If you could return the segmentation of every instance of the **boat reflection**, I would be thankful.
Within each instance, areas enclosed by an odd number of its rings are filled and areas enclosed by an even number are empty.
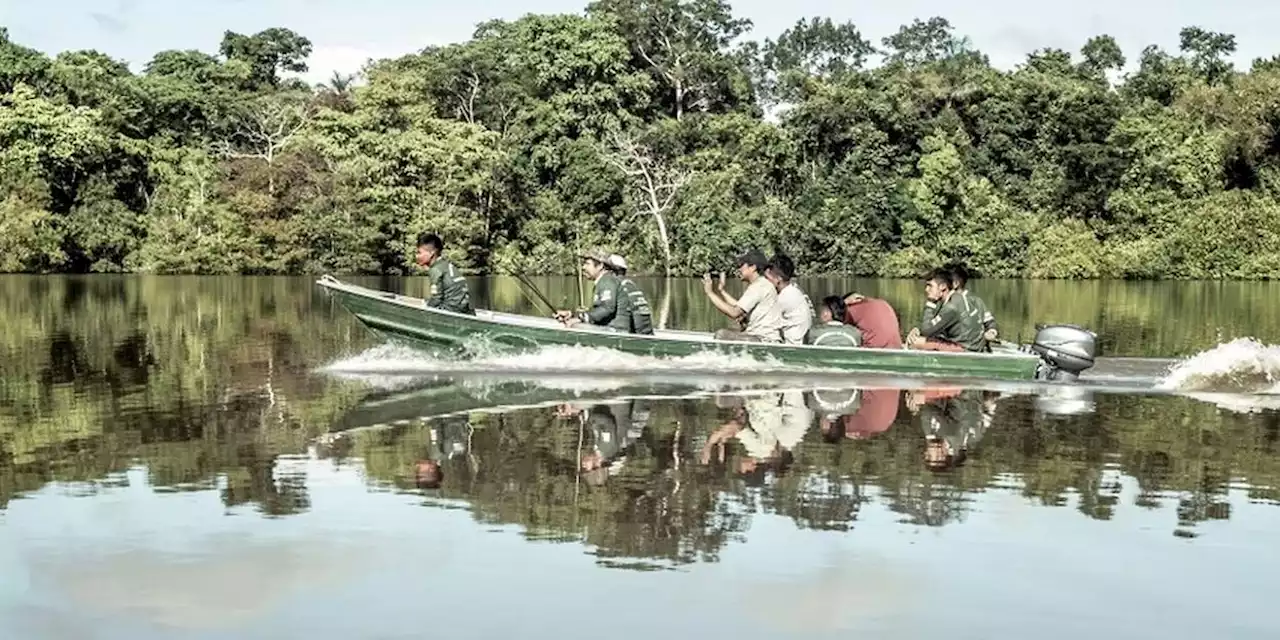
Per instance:
[[[783,515],[810,529],[852,529],[862,504],[877,495],[908,521],[938,526],[963,517],[967,493],[989,482],[993,469],[981,457],[985,436],[994,429],[1019,430],[1041,415],[1034,397],[1025,393],[944,386],[753,386],[730,388],[688,383],[619,385],[609,389],[571,389],[531,379],[447,378],[373,395],[347,413],[320,442],[321,457],[359,458],[372,484],[423,494],[430,505],[464,505],[482,522],[519,525],[530,538],[585,542],[604,565],[651,569],[713,559],[762,512]]]

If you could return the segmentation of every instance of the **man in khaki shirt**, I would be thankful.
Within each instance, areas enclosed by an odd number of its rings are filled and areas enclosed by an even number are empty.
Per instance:
[[[704,275],[703,282],[705,292],[716,308],[731,319],[738,321],[740,330],[721,330],[716,332],[716,338],[722,340],[782,343],[783,318],[776,288],[763,274],[769,262],[759,250],[751,249],[736,259],[738,275],[748,286],[741,296],[736,299],[725,290],[725,276],[721,273],[718,290],[714,289],[710,274]]]

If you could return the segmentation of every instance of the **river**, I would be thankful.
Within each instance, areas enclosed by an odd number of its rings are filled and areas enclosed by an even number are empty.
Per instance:
[[[973,281],[1010,338],[1029,338],[1037,322],[1074,322],[1099,332],[1104,359],[1090,394],[1066,398],[993,386],[938,387],[925,382],[823,377],[735,359],[664,361],[575,348],[479,359],[454,376],[434,376],[439,360],[377,341],[306,278],[89,276],[63,277],[0,276],[0,638],[568,638],[649,636],[987,638],[1033,634],[1046,638],[1278,637],[1280,625],[1269,611],[1280,555],[1267,551],[1280,524],[1280,347],[1279,283],[1188,283]],[[670,328],[710,329],[724,326],[694,281],[642,281]],[[802,279],[811,297],[854,291],[890,300],[908,325],[920,312],[922,286],[914,281]],[[476,303],[509,312],[535,310],[511,279],[474,280]],[[579,298],[575,279],[534,279],[556,303]],[[374,278],[356,282],[420,295],[423,278]]]

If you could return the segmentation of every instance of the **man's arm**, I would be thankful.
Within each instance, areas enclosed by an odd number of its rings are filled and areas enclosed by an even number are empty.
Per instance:
[[[923,322],[920,328],[920,334],[926,338],[936,338],[944,335],[960,321],[961,317],[958,310],[953,306],[945,305],[939,305],[937,313],[930,320]]]
[[[613,279],[607,279],[604,287],[597,291],[592,307],[585,313],[587,321],[597,325],[605,324],[616,316],[618,309],[618,293],[617,281]],[[597,282],[597,287],[601,286],[601,282]]]
[[[438,263],[430,268],[428,272],[428,278],[430,290],[426,302],[426,306],[430,308],[437,308],[443,306],[443,294],[445,274],[443,269],[437,267]]]
[[[998,331],[998,326],[993,314],[989,311],[985,311],[982,319],[982,323],[984,331]]]
[[[720,295],[713,291],[707,291],[708,296],[716,308],[722,313],[731,319],[736,320],[740,319],[745,315],[742,309],[734,302],[732,303],[725,299],[729,296],[722,293]]]
[[[922,315],[921,324],[920,326],[923,327],[930,323],[937,314],[942,303],[926,300]]]
[[[723,289],[723,277],[721,280],[721,288],[718,294],[713,287],[712,281],[709,275],[704,275],[703,281],[704,291],[715,307],[722,313],[732,319],[736,320],[740,319],[745,315],[741,308],[737,305],[737,301],[725,300],[730,297]]]

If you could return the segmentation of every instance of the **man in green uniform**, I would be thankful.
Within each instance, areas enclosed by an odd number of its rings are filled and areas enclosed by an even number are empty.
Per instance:
[[[920,414],[920,424],[926,439],[924,461],[927,468],[934,471],[947,471],[962,465],[968,454],[981,439],[992,424],[996,407],[996,402],[981,390],[952,388],[925,388],[909,392],[906,404],[909,411]]]
[[[631,333],[653,335],[653,326],[651,309],[646,296],[637,284],[627,276],[628,265],[624,258],[616,254],[611,254],[608,261],[614,272],[620,277],[620,294],[628,303],[631,315]]]
[[[614,272],[608,253],[601,250],[596,250],[582,256],[582,271],[585,276],[593,280],[595,289],[591,308],[577,313],[565,310],[557,311],[556,317],[568,327],[584,322],[594,325],[607,327],[616,331],[631,332],[632,319],[629,298],[623,295],[621,280]]]
[[[453,312],[474,315],[469,290],[464,277],[448,259],[443,256],[443,240],[436,234],[430,233],[421,235],[417,242],[416,262],[421,266],[427,267],[430,286],[430,292],[426,300],[426,306]]]
[[[969,303],[965,296],[957,295],[951,287],[951,274],[943,269],[935,269],[926,279],[926,306],[920,326],[912,331],[904,341],[909,348],[927,350],[984,352],[989,350],[979,314]]]
[[[949,267],[952,281],[952,285],[955,295],[960,295],[966,298],[969,307],[980,319],[984,332],[984,339],[988,342],[994,342],[998,336],[998,327],[994,317],[984,301],[967,289],[967,281],[970,275],[967,269],[962,265],[957,264]]]
[[[822,301],[819,311],[819,317],[820,323],[810,328],[805,337],[804,343],[814,345],[848,347],[859,347],[862,343],[862,334],[859,329],[842,321],[845,316],[846,306],[843,298],[839,296],[827,296]]]

